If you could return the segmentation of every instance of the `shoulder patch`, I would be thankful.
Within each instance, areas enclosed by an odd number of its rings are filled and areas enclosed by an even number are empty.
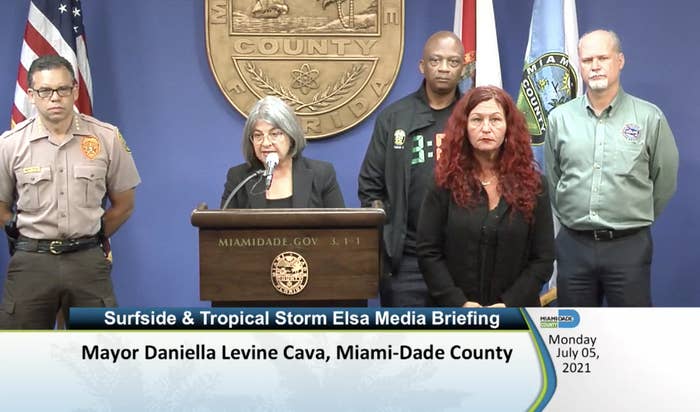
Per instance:
[[[131,149],[128,146],[120,131],[117,128],[117,135],[123,147],[126,151],[126,152],[131,153]]]

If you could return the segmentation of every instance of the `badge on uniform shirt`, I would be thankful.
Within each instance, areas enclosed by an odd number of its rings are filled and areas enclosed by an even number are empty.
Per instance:
[[[400,129],[396,129],[394,133],[394,149],[403,149],[404,144],[405,142],[406,134],[404,130]]]
[[[100,150],[100,144],[98,139],[94,136],[83,136],[81,142],[81,149],[84,156],[93,161],[99,154]]]
[[[122,145],[126,152],[130,153],[131,151],[121,133],[118,129],[117,132],[117,134],[120,141]]]
[[[641,126],[633,123],[627,123],[623,128],[622,133],[626,140],[632,142],[637,142],[639,139],[641,130]]]

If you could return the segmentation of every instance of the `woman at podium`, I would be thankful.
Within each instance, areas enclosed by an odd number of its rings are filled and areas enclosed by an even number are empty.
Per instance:
[[[429,188],[421,209],[417,230],[417,251],[420,267],[434,301],[440,305],[470,307],[539,306],[539,291],[552,274],[554,254],[553,224],[546,184],[534,160],[525,119],[508,94],[498,87],[476,87],[462,97],[452,112],[436,163],[435,180]]]
[[[301,156],[306,143],[303,131],[293,110],[277,97],[267,96],[258,101],[251,111],[243,129],[242,150],[246,163],[229,168],[221,203],[221,208],[345,208],[344,202],[333,165],[327,162],[311,159]]]

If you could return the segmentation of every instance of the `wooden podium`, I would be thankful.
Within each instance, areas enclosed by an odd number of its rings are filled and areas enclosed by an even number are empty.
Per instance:
[[[209,210],[204,206],[192,211],[191,224],[199,228],[200,283],[200,299],[212,301],[213,306],[367,306],[367,300],[377,297],[381,263],[382,228],[385,218],[384,210],[371,208],[353,209],[244,209]]]

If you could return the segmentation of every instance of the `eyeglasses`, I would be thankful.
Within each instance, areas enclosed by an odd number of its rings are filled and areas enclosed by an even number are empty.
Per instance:
[[[31,89],[41,98],[45,99],[51,97],[55,92],[61,97],[65,97],[69,96],[73,92],[74,86],[62,86],[55,89],[49,88]]]
[[[462,65],[464,61],[462,58],[456,57],[452,57],[446,58],[435,56],[430,56],[427,61],[431,67],[439,67],[445,60],[450,68],[456,68]]]
[[[285,135],[284,131],[278,130],[273,130],[267,133],[257,132],[257,131],[252,134],[250,138],[251,141],[256,144],[259,144],[263,142],[266,135],[268,139],[271,143],[278,143]]]

